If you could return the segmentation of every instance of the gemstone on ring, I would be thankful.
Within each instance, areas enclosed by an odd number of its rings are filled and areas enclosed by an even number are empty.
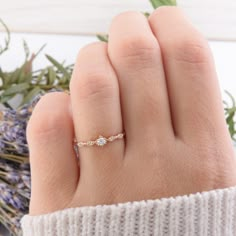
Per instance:
[[[104,146],[107,142],[107,141],[103,136],[99,136],[99,137],[96,141],[96,145],[100,146]]]

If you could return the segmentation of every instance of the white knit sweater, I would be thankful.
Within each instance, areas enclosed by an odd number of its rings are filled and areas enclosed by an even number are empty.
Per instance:
[[[105,205],[68,209],[41,216],[24,216],[21,222],[24,236],[91,236],[96,235],[103,236],[123,236],[121,235],[130,236],[140,235],[175,236],[236,236],[236,187],[218,190],[171,198],[133,202],[110,205]]]

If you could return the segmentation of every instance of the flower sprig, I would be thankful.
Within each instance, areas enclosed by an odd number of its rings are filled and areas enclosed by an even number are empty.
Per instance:
[[[35,59],[39,53],[45,47],[43,46],[36,54],[32,54],[29,58],[29,53],[30,52],[26,51],[26,60],[23,65],[18,68],[12,72],[3,72],[0,67],[0,78],[1,82],[0,85],[0,89],[2,92],[0,95],[0,103],[4,104],[7,108],[11,106],[9,102],[14,96],[18,94],[22,95],[22,101],[19,106],[20,106],[29,102],[38,94],[42,92],[46,92],[53,88],[68,89],[69,85],[70,78],[72,73],[73,65],[68,65],[66,66],[62,63],[60,63],[50,55],[46,55],[46,57],[51,64],[45,68],[36,71],[32,71],[32,64]],[[27,48],[25,42],[23,47]]]
[[[29,103],[17,109],[5,108],[0,111],[0,194],[0,224],[4,225],[12,235],[20,235],[21,231],[20,226],[20,220],[24,214],[28,212],[29,203],[31,187],[29,157],[28,146],[26,138],[26,125],[32,113],[33,108],[41,96],[42,95],[38,95]]]

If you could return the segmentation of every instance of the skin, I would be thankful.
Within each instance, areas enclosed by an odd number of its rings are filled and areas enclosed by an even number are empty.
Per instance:
[[[98,42],[87,45],[79,52],[70,85],[70,95],[60,92],[56,92],[43,96],[36,106],[27,127],[27,136],[30,152],[30,160],[32,175],[32,194],[30,204],[30,215],[39,215],[67,208],[119,203],[149,199],[158,199],[230,187],[236,185],[236,161],[232,144],[225,121],[221,97],[212,55],[207,42],[186,18],[178,7],[159,7],[147,20],[141,13],[131,11],[120,14],[113,19],[109,31],[109,43]],[[112,142],[102,147],[84,147],[79,149],[79,163],[73,148],[73,139],[84,141],[96,139],[100,134],[106,137],[117,134],[126,131],[125,139]]]

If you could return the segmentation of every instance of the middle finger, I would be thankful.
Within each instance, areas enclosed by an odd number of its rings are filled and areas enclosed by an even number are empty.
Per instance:
[[[127,145],[130,144],[135,147],[139,144],[144,145],[151,141],[155,145],[165,137],[174,134],[172,127],[170,111],[167,90],[161,54],[160,48],[157,40],[152,32],[148,22],[145,16],[138,12],[126,12],[117,16],[112,22],[109,32],[109,36],[108,53],[111,61],[118,76],[120,87],[121,103],[124,125],[126,132]]]

